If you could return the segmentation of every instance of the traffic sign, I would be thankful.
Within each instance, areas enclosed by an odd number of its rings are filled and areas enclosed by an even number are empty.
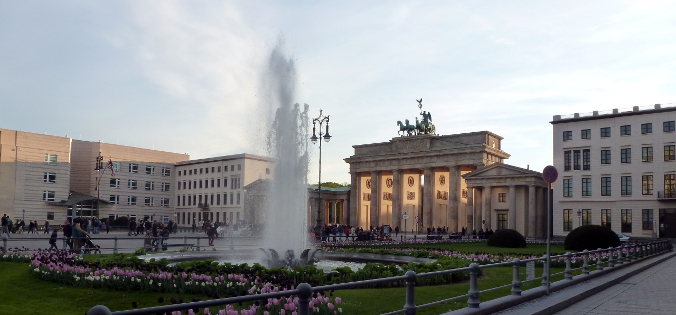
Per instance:
[[[406,214],[402,216],[403,221],[404,220],[407,220],[408,218],[408,214],[407,216]]]
[[[543,173],[543,178],[546,182],[551,183],[555,182],[556,181],[558,177],[558,173],[557,169],[553,166],[549,165],[544,168]]]

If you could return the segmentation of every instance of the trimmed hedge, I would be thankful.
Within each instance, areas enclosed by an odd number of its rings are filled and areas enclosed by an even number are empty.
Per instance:
[[[610,229],[597,225],[583,225],[571,231],[566,237],[564,243],[564,248],[567,250],[575,250],[580,251],[585,250],[594,250],[601,248],[615,247],[620,245],[621,243],[616,233]]]
[[[526,243],[525,239],[518,231],[511,229],[501,229],[492,234],[488,240],[486,245],[491,246],[505,248],[522,248],[526,247]]]

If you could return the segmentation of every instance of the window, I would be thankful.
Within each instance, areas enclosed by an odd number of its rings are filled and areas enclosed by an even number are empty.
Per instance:
[[[231,205],[234,204],[234,194],[232,193],[230,193],[230,203]]]
[[[620,126],[620,134],[623,135],[631,135],[631,125],[622,125],[624,126]]]
[[[642,194],[645,195],[652,195],[653,193],[653,175],[643,175],[642,178]]]
[[[215,181],[212,177],[211,182],[211,187],[214,188],[215,186]]]
[[[206,167],[205,169],[205,173],[207,173],[208,175],[209,171],[209,167]]]
[[[572,231],[573,222],[572,219],[572,209],[564,209],[563,212],[563,231]]]
[[[590,149],[584,149],[583,152],[583,170],[590,170]]]
[[[54,212],[47,212],[47,220],[54,220]]]
[[[200,169],[199,173],[202,174],[203,172],[203,168],[200,168]]]
[[[570,171],[571,169],[572,160],[571,155],[571,151],[564,151],[564,170],[566,171]]]
[[[238,164],[237,166],[237,170],[240,171],[241,171],[241,164]]]
[[[153,166],[146,166],[146,174],[149,174],[154,175],[155,173],[155,167]]]
[[[591,129],[584,129],[582,130],[581,131],[581,139],[591,139]]]
[[[188,181],[188,189],[192,189],[192,181]]]
[[[601,226],[611,229],[611,209],[601,209]]]
[[[218,166],[217,169],[218,172],[221,172],[221,166]]]
[[[111,178],[110,181],[110,187],[117,188],[121,187],[120,186],[120,179],[118,178]]]
[[[674,161],[676,157],[675,154],[675,145],[665,145],[664,148],[664,161]]]
[[[632,195],[632,187],[631,176],[622,176],[621,179],[621,195],[624,196],[628,196]]]
[[[137,180],[128,180],[128,189],[137,189]]]
[[[214,202],[214,194],[211,194],[210,197],[210,204],[212,204],[213,206]]]
[[[137,201],[137,197],[135,196],[128,196],[127,206],[128,205],[136,205]]]
[[[216,194],[216,205],[220,205],[220,198],[221,200],[220,196],[221,196],[220,194]]]
[[[573,196],[573,192],[572,183],[574,181],[570,178],[566,178],[564,179],[563,180],[563,197],[571,197]]]
[[[666,132],[671,132],[675,131],[675,121],[666,121],[664,122],[663,123],[663,131]]]
[[[112,161],[113,165],[114,172],[120,172],[121,168],[121,163],[119,162],[113,162]]]
[[[171,169],[167,167],[163,167],[162,170],[162,176],[170,176],[171,174]]]
[[[220,187],[221,185],[221,179],[219,178],[215,181],[217,181],[217,187]]]
[[[136,164],[130,163],[128,169],[130,173],[138,173],[138,164]]]
[[[591,178],[582,178],[582,196],[591,196]]]
[[[497,229],[499,230],[508,228],[507,223],[507,214],[505,213],[499,213],[497,214],[498,224]]]
[[[632,231],[632,209],[621,209],[621,232],[624,233],[631,233]]]
[[[236,204],[238,204],[239,206],[240,202],[240,193],[238,192],[236,196],[237,196],[237,200]]]
[[[581,224],[584,225],[590,225],[592,224],[591,219],[591,209],[582,209],[581,212],[582,210],[581,216],[582,214],[581,220]]]
[[[43,191],[43,201],[55,201],[55,191]]]
[[[572,131],[564,131],[563,134],[563,141],[567,141],[572,140]]]
[[[145,190],[154,190],[154,182],[145,182]]]
[[[170,183],[162,183],[162,191],[169,191],[170,189]]]
[[[601,196],[611,196],[612,186],[611,181],[611,177],[601,177]]]
[[[183,181],[182,184],[182,189],[185,190],[186,188],[186,181]]]
[[[645,230],[653,230],[653,209],[642,209],[642,229]]]
[[[652,123],[643,123],[645,124],[641,124],[641,133],[644,134],[648,134],[652,133]]]
[[[56,181],[56,174],[54,173],[50,173],[46,172],[45,174],[44,172],[44,179],[43,177],[44,182],[49,183],[55,183]]]
[[[270,174],[270,168],[266,168],[266,174]]]
[[[603,138],[607,137],[611,137],[611,128],[609,127],[602,127],[604,128],[600,128],[600,136]]]
[[[228,179],[227,177],[223,179],[223,187],[228,187]]]
[[[181,181],[177,182],[177,190],[181,190],[181,182],[179,182]]]
[[[154,204],[154,198],[152,197],[145,197],[144,204],[146,206],[153,206]]]
[[[192,175],[192,172],[194,171],[190,170],[189,171],[189,175]],[[185,172],[185,171],[184,170],[184,172]]]
[[[199,180],[199,188],[203,188],[203,184],[202,180]]]
[[[498,202],[506,202],[506,193],[498,193]]]
[[[161,198],[161,202],[160,206],[165,207],[169,207],[169,198]]]
[[[643,147],[642,150],[642,162],[652,162],[653,160],[653,148],[651,147]]]
[[[580,160],[581,156],[580,154],[580,150],[573,150],[573,163],[574,170],[580,170],[581,168]]]
[[[110,203],[116,205],[120,204],[119,203],[119,195],[110,195],[109,198]]]
[[[622,149],[621,150],[621,163],[631,163],[631,148],[624,148]]]
[[[211,172],[214,173],[215,167],[212,166],[211,168]]]
[[[48,164],[53,165],[57,164],[57,155],[55,154],[45,154],[45,164]]]
[[[665,174],[664,177],[664,193],[665,193],[664,197],[668,198],[672,198],[676,197],[676,184],[675,175],[673,174]]]
[[[601,164],[611,164],[611,150],[601,150]]]
[[[236,166],[232,165],[231,164],[230,171],[234,171],[234,167]]]

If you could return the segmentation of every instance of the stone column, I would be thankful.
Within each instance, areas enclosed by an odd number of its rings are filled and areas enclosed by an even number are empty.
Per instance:
[[[474,227],[474,199],[473,195],[474,189],[475,188],[467,186],[467,202],[466,206],[467,228],[467,233],[468,235],[472,235],[472,231]]]
[[[482,204],[483,196],[482,198],[483,191],[480,189],[476,189],[475,192],[476,195],[474,199],[475,200],[474,207],[474,228],[477,232],[478,233],[482,228],[483,212],[482,214],[483,208],[483,202]]]
[[[508,195],[509,203],[509,229],[513,229],[516,230],[517,215],[516,206],[516,186],[514,185],[510,185],[509,188],[509,197]]]
[[[434,190],[432,186],[434,182],[433,178],[433,172],[432,168],[424,168],[424,179],[423,202],[423,230],[433,227],[433,215],[434,199],[433,192]]]
[[[450,166],[449,169],[449,177],[448,181],[449,187],[449,196],[448,209],[450,220],[449,232],[459,232],[458,221],[458,176],[458,171],[456,166]]]
[[[528,187],[528,215],[526,227],[525,231],[526,235],[524,236],[536,237],[536,216],[537,208],[536,210],[537,205],[536,200],[536,188],[533,184]]]
[[[392,198],[392,222],[393,228],[399,226],[402,231],[403,227],[402,222],[402,197],[401,174],[401,170],[393,170],[393,175]]]
[[[486,231],[492,228],[491,222],[492,216],[491,197],[492,191],[492,187],[490,186],[486,186],[482,195],[483,197],[483,219],[486,223],[483,226],[484,230]]]
[[[538,225],[538,237],[546,237],[547,221],[547,213],[548,209],[547,200],[547,195],[548,187],[538,189],[538,196],[539,200],[538,203],[541,215],[538,219],[539,224]]]
[[[359,201],[361,196],[360,191],[360,183],[358,180],[358,176],[356,172],[351,172],[351,188],[350,193],[349,214],[347,224],[353,226],[358,226],[358,211],[357,207],[358,207],[360,203]]]
[[[378,171],[371,171],[371,192],[370,215],[370,225],[374,227],[379,226],[380,206],[380,199],[381,199],[379,186],[380,172]]]

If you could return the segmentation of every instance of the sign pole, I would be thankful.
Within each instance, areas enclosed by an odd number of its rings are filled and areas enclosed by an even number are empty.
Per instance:
[[[543,173],[543,178],[547,183],[547,225],[546,248],[546,260],[545,264],[546,274],[547,279],[546,282],[546,294],[549,295],[550,291],[551,277],[551,273],[550,269],[551,261],[550,254],[551,256],[551,221],[552,209],[550,193],[552,192],[553,187],[553,183],[557,180],[558,176],[558,172],[555,167],[549,165],[544,168]]]

